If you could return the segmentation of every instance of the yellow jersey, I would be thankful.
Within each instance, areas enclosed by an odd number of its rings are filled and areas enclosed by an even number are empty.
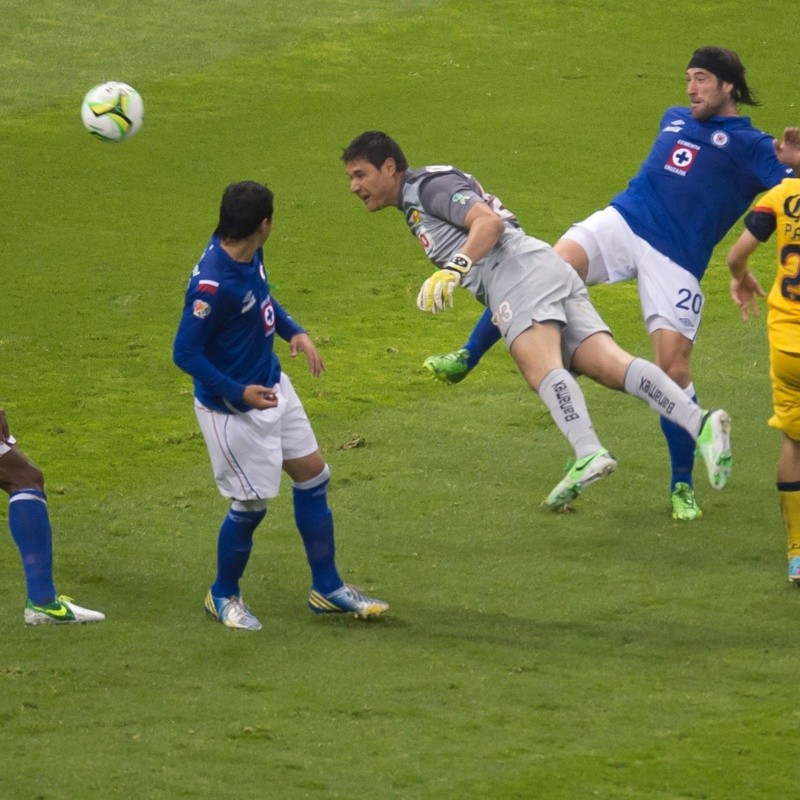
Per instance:
[[[768,313],[768,332],[771,345],[780,350],[791,353],[800,353],[800,178],[787,178],[757,200],[745,222],[749,231],[762,242],[767,240],[774,230],[777,234],[777,272],[767,299]]]

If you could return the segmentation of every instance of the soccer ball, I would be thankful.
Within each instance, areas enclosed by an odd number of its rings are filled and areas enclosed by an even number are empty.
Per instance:
[[[89,132],[106,142],[121,142],[133,136],[141,127],[143,118],[143,101],[138,92],[126,83],[110,81],[93,87],[85,96],[81,108],[81,116],[83,124]]]

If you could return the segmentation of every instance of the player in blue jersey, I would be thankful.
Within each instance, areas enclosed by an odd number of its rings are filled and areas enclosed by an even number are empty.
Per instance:
[[[690,106],[669,108],[662,117],[658,135],[646,159],[626,189],[614,197],[609,206],[570,228],[553,247],[589,285],[637,279],[644,322],[650,336],[656,363],[681,386],[688,397],[697,399],[689,362],[699,328],[704,298],[700,283],[715,247],[757,195],[793,173],[776,159],[772,138],[753,127],[748,117],[738,115],[738,106],[757,104],[745,79],[745,70],[737,54],[721,47],[701,47],[694,52],[685,73]],[[661,421],[671,460],[670,496],[674,519],[693,520],[703,516],[695,497],[692,473],[696,448],[690,435],[664,417]],[[500,337],[488,313],[483,314],[464,347],[452,353],[429,357],[424,364],[439,379],[452,383],[459,382]]]
[[[0,409],[0,488],[9,495],[8,521],[12,537],[20,552],[26,581],[28,600],[23,614],[24,624],[31,625],[77,623],[94,623],[104,621],[106,616],[100,612],[80,607],[69,597],[58,594],[54,584],[52,532],[44,487],[44,477],[39,468],[28,459],[11,434],[5,410]]]
[[[451,166],[430,166],[412,170],[398,144],[383,132],[369,130],[352,141],[342,154],[352,190],[372,213],[390,207],[397,208],[437,269],[423,284],[416,302],[421,310],[435,313],[452,304],[453,289],[461,284],[492,311],[511,355],[528,384],[542,399],[559,429],[573,448],[575,461],[544,502],[554,511],[567,510],[584,488],[613,472],[618,464],[596,435],[580,387],[569,369],[638,398],[686,430],[703,454],[711,483],[718,489],[726,484],[730,468],[729,418],[721,408],[705,414],[665,373],[646,360],[632,357],[617,345],[591,303],[585,286],[575,271],[545,243],[524,233],[513,214],[472,176]]]
[[[229,185],[223,194],[217,228],[190,278],[173,351],[175,364],[193,377],[196,415],[207,446],[217,487],[232,502],[218,534],[217,575],[205,598],[206,612],[229,628],[259,630],[262,625],[242,599],[240,583],[252,549],[254,532],[266,514],[268,500],[277,496],[282,470],[292,478],[295,521],[303,542],[313,579],[307,605],[316,613],[350,613],[362,619],[378,616],[388,609],[388,603],[367,596],[343,581],[336,567],[333,518],[327,500],[330,471],[321,454],[304,408],[273,350],[275,333],[289,343],[291,357],[303,352],[315,377],[326,367],[310,337],[271,295],[263,262],[263,246],[271,232],[273,213],[273,194],[265,185],[247,181]]]

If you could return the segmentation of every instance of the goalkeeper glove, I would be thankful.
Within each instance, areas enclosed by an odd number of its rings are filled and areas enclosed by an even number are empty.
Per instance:
[[[472,267],[472,260],[463,254],[459,253],[451,258],[442,269],[435,272],[423,283],[417,298],[417,306],[420,310],[435,313],[445,310],[448,304],[452,308],[453,302],[452,297],[454,288],[460,284],[462,279]]]

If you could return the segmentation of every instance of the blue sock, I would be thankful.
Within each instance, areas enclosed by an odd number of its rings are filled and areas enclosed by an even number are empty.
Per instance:
[[[253,533],[266,514],[266,510],[254,511],[240,511],[232,508],[224,520],[219,532],[217,554],[217,576],[211,588],[212,594],[217,597],[228,597],[240,594],[239,582],[247,565],[253,545]]]
[[[26,580],[28,597],[35,605],[45,605],[54,601],[56,597],[53,574],[52,534],[45,493],[36,489],[24,489],[11,494],[8,513],[8,521],[12,537],[19,550]]]
[[[333,516],[327,502],[327,487],[329,483],[329,472],[327,468],[320,475],[325,477],[319,484],[310,486],[316,479],[293,487],[293,497],[295,520],[305,548],[307,558],[311,571],[313,588],[324,595],[340,588],[343,584],[335,563],[335,549]]]
[[[487,307],[473,329],[468,340],[464,346],[469,352],[467,363],[470,369],[474,368],[487,351],[502,338],[499,328],[492,321],[492,311]]]
[[[689,433],[674,423],[661,416],[660,420],[662,431],[666,440],[669,452],[672,472],[671,474],[670,491],[674,491],[676,485],[679,481],[693,487],[693,479],[692,475],[695,457],[696,442]],[[698,398],[693,394],[692,398],[696,403]]]

